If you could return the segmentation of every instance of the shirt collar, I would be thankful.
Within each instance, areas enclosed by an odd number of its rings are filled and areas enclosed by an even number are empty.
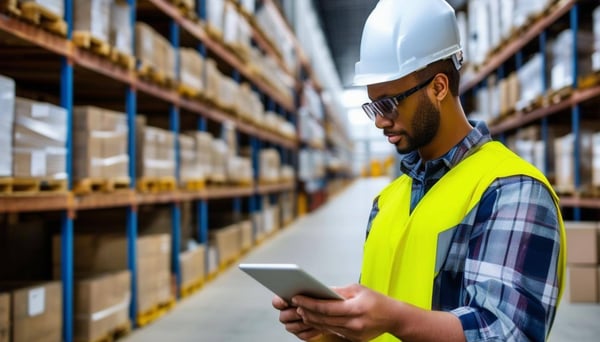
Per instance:
[[[442,166],[446,166],[449,170],[469,155],[478,147],[491,140],[491,136],[488,128],[484,121],[470,121],[468,122],[474,127],[464,139],[452,148],[444,155],[437,159],[428,161],[422,166],[423,162],[416,150],[404,156],[400,164],[401,171],[413,178],[418,178],[420,172],[425,171],[425,174],[429,173],[428,171],[440,168]]]

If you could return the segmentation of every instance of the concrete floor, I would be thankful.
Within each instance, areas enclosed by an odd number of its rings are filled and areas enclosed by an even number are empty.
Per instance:
[[[176,341],[181,342],[229,342],[233,341],[254,342],[274,342],[299,341],[286,332],[278,321],[278,314],[271,306],[271,293],[235,267],[231,267],[205,286],[196,294],[179,302],[175,308],[164,317],[146,327],[136,330],[123,341],[130,342]],[[260,262],[297,263],[328,285],[342,285],[358,281],[364,231],[372,199],[389,180],[382,178],[359,180],[316,212],[301,218],[245,256],[240,262]],[[560,305],[550,342],[572,341],[600,341],[600,305],[579,305],[569,304],[567,296]]]

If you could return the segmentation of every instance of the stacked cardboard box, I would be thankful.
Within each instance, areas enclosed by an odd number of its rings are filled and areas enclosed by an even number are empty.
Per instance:
[[[0,342],[9,342],[10,338],[10,311],[11,307],[10,304],[11,302],[9,293],[0,293]]]
[[[194,285],[200,281],[203,281],[206,275],[205,266],[205,259],[206,249],[204,245],[199,245],[194,249],[180,253],[179,258],[181,269],[181,287],[184,288]]]
[[[565,222],[565,226],[567,234],[567,260],[569,272],[570,302],[600,302],[600,232],[597,222]]]
[[[252,183],[253,177],[252,163],[250,158],[238,156],[229,156],[227,159],[227,180],[235,184],[241,184],[248,185]]]
[[[279,153],[276,149],[270,148],[262,149],[259,153],[259,181],[267,183],[274,183],[279,182],[280,178],[281,159]]]
[[[142,115],[136,118],[136,143],[137,159],[136,166],[138,178],[148,178],[152,179],[168,177],[175,177],[175,136],[172,132],[162,129],[150,126],[146,126],[145,119]]]
[[[257,93],[253,91],[248,83],[242,83],[239,89],[238,96],[235,100],[235,104],[234,106],[236,111],[240,117],[253,123],[260,125],[264,122],[265,108]]]
[[[592,70],[596,71],[600,70],[600,5],[593,12],[593,20],[594,42],[594,52],[592,55]]]
[[[108,43],[109,41],[109,29],[112,0],[80,0],[74,2],[74,25],[73,29],[77,31],[82,31],[89,32],[92,37],[96,38]]]
[[[595,132],[592,137],[592,185],[595,189],[600,187],[600,132]]]
[[[141,313],[148,311],[158,304],[167,302],[171,300],[170,260],[171,242],[170,234],[154,234],[138,237],[136,241],[137,261],[137,311]],[[74,239],[75,273],[76,277],[85,277],[126,270],[128,266],[127,245],[127,239],[124,235],[106,234],[77,234]],[[54,237],[53,257],[56,278],[60,276],[60,237]]]
[[[129,309],[131,297],[131,276],[128,270],[122,271],[88,278],[76,281],[74,302],[75,312],[74,336],[75,340],[86,341],[98,341],[110,335],[116,328],[127,329],[129,325]]]
[[[554,143],[555,159],[555,185],[557,189],[572,192],[580,189],[575,189],[575,159],[574,150],[576,141],[573,133],[570,133],[560,138],[557,138]],[[593,133],[590,131],[582,130],[579,139],[580,162],[579,164],[580,186],[584,188],[588,188],[592,185],[593,145]]]
[[[198,180],[196,166],[197,168],[196,159],[195,142],[193,137],[186,135],[178,135],[179,144],[180,180],[184,182],[191,180]]]
[[[220,95],[220,86],[221,78],[224,77],[219,70],[215,61],[209,58],[206,61],[206,68],[205,72],[206,74],[205,78],[206,82],[206,87],[205,96],[210,100],[218,104],[218,99]]]
[[[592,32],[581,30],[577,31],[577,55],[573,56],[573,32],[569,29],[561,32],[554,43],[552,50],[552,61],[551,84],[551,89],[558,90],[563,87],[572,85],[575,77],[573,67],[573,58],[576,58],[578,62],[578,75],[588,75],[592,70],[592,63],[591,56],[593,52],[594,44],[594,38]]]
[[[127,2],[117,1],[111,1],[109,32],[109,41],[110,45],[119,51],[128,55],[132,55],[132,26],[130,8]]]
[[[279,202],[281,206],[281,220],[282,226],[288,224],[294,219],[295,215],[294,197],[294,192],[284,192],[279,195]]]
[[[207,132],[203,132],[195,131],[186,133],[194,139],[195,163],[193,177],[198,180],[204,180],[209,179],[213,171],[212,154],[213,138],[211,134]]]
[[[12,134],[14,117],[15,103],[15,81],[6,77],[0,76],[0,177],[11,176],[12,174]]]
[[[128,127],[125,114],[94,107],[75,107],[73,111],[73,123],[74,127],[73,142],[73,175],[74,179],[96,178],[109,179],[117,178],[122,179],[128,178],[129,158],[127,148]]]
[[[180,48],[179,51],[180,64],[179,75],[179,82],[184,85],[200,93],[204,90],[203,82],[203,76],[204,62],[203,58],[197,50],[189,48]]]
[[[240,226],[237,224],[233,224],[217,229],[210,230],[209,237],[213,242],[213,244],[216,248],[218,257],[218,265],[224,265],[236,259],[240,254],[242,249],[241,244],[241,239]]]
[[[223,30],[224,10],[225,2],[220,0],[208,0],[205,2],[207,17],[207,23],[206,23],[208,31],[213,36],[222,38]]]
[[[252,222],[249,218],[248,220],[243,220],[238,223],[240,232],[240,244],[242,251],[248,251],[252,246],[254,241],[253,226]]]
[[[24,284],[14,283],[0,284],[0,291],[10,293],[10,308],[11,334],[13,342],[57,342],[62,341],[62,287],[60,282],[49,282],[45,283],[30,283]],[[0,316],[7,313],[1,314],[7,308],[0,303]],[[0,332],[2,325],[0,322]]]
[[[16,98],[15,107],[15,119],[13,129],[13,177],[39,177],[61,179],[66,178],[66,155],[67,111],[63,108],[51,104]]]
[[[212,165],[212,172],[209,179],[214,182],[225,182],[227,179],[227,168],[228,156],[229,154],[227,145],[225,141],[221,139],[214,139],[212,145],[211,155]]]
[[[150,67],[154,68],[168,78],[172,80],[176,80],[175,73],[175,51],[169,41],[145,23],[137,22],[135,27],[136,33],[135,55],[142,63],[142,67]]]

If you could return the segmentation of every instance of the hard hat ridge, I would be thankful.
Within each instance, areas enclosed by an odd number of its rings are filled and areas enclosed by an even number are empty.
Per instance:
[[[354,85],[365,85],[386,82],[401,78],[415,71],[419,70],[436,61],[449,58],[453,58],[455,66],[459,65],[461,48],[458,28],[454,11],[450,5],[444,0],[424,0],[414,1],[380,0],[376,7],[366,21],[361,41],[360,54],[360,61],[356,63]]]

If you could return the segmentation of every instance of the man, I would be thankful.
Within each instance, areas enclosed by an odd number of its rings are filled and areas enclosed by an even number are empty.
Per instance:
[[[468,121],[459,100],[459,74],[461,51],[454,10],[443,0],[398,1],[381,0],[366,22],[362,37],[360,61],[356,66],[355,83],[366,86],[372,102],[362,105],[365,112],[403,156],[401,167],[404,174],[387,186],[374,201],[367,230],[360,283],[336,289],[347,300],[331,301],[296,296],[290,306],[277,297],[272,300],[287,330],[304,341],[323,337],[327,340],[378,341],[545,341],[549,334],[561,294],[565,261],[564,228],[557,204],[558,200],[547,180],[540,172],[491,138],[485,123]]]

